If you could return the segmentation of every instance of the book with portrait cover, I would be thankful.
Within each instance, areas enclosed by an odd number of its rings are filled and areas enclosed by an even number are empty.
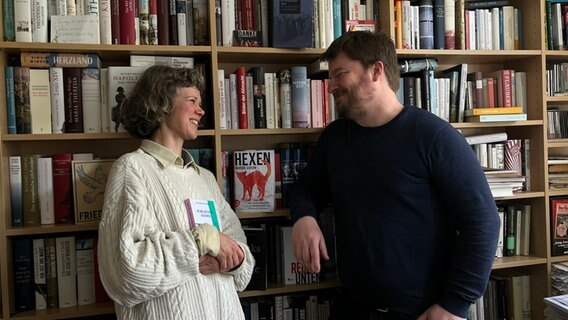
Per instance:
[[[120,122],[120,106],[122,102],[134,87],[139,78],[147,67],[145,66],[141,67],[121,66],[112,66],[108,68],[108,84],[107,89],[108,99],[107,97],[109,111],[111,132],[126,132],[123,125]]]
[[[568,198],[557,198],[551,200],[551,224],[552,256],[567,255],[568,253]]]
[[[72,170],[73,191],[75,208],[75,223],[99,221],[102,213],[104,195],[107,178],[114,160],[104,159],[105,160],[98,159],[94,160],[73,160],[71,164]]]
[[[273,211],[275,207],[275,185],[274,150],[247,150],[245,151],[234,151],[233,156],[234,188],[234,207],[236,212],[266,212]]]

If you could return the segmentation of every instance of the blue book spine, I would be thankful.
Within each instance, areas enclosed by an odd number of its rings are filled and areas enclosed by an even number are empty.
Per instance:
[[[19,312],[35,310],[34,270],[33,259],[33,255],[32,238],[12,238],[12,246],[14,285],[14,290],[15,310]]]
[[[14,72],[13,67],[6,67],[5,73],[6,79],[6,96],[7,118],[7,128],[9,134],[17,134],[16,125],[16,117],[15,100],[14,77]]]
[[[501,8],[499,8],[499,46],[500,50],[504,50],[504,32],[503,28],[504,24],[503,13],[503,9]]]
[[[332,0],[333,2],[333,8],[332,6],[333,14],[333,21],[334,39],[337,39],[342,33],[342,19],[341,0]]]
[[[291,69],[291,80],[292,110],[292,128],[308,128],[311,126],[310,119],[310,85],[307,76],[307,67],[303,66],[293,66]]]
[[[2,11],[3,17],[4,37],[4,41],[8,41],[13,42],[15,41],[15,31],[14,8],[14,0],[3,0],[2,3],[3,13]]]
[[[421,0],[419,6],[419,13],[420,45],[420,49],[434,49],[434,9],[432,0]]]
[[[289,200],[291,191],[295,180],[294,171],[294,162],[292,152],[292,143],[282,143],[280,146],[280,154],[281,176],[281,185],[282,201],[283,207],[288,207]]]

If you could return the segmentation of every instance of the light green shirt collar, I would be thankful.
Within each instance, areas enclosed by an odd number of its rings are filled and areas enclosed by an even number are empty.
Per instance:
[[[182,153],[181,157],[162,145],[151,140],[146,139],[142,141],[140,148],[147,153],[155,158],[164,168],[168,166],[173,165],[179,168],[188,168],[189,166],[193,166],[193,168],[199,172],[199,169],[190,153],[186,150],[182,148]]]

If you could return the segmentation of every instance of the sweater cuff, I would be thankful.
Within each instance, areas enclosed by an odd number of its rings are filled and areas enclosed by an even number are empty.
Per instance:
[[[446,291],[439,302],[439,305],[446,310],[454,315],[462,318],[466,318],[469,309],[471,305],[471,302],[467,301],[460,297],[455,294]]]
[[[209,254],[214,257],[218,255],[220,248],[220,239],[219,234],[217,230],[214,226],[207,224],[202,224],[191,230],[199,252],[199,257]]]

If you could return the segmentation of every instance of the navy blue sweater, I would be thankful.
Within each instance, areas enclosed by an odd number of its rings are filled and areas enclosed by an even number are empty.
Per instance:
[[[406,106],[400,114],[383,126],[371,128],[363,127],[348,119],[339,119],[330,124],[322,133],[309,163],[293,190],[290,203],[292,214],[295,220],[307,215],[316,217],[323,207],[330,203],[334,209],[336,220],[336,233],[339,275],[344,288],[355,300],[377,307],[387,307],[393,310],[418,316],[430,306],[436,303],[458,316],[465,317],[470,304],[483,294],[490,273],[495,253],[500,224],[495,203],[483,173],[473,151],[459,132],[446,122],[432,114],[415,107]]]

